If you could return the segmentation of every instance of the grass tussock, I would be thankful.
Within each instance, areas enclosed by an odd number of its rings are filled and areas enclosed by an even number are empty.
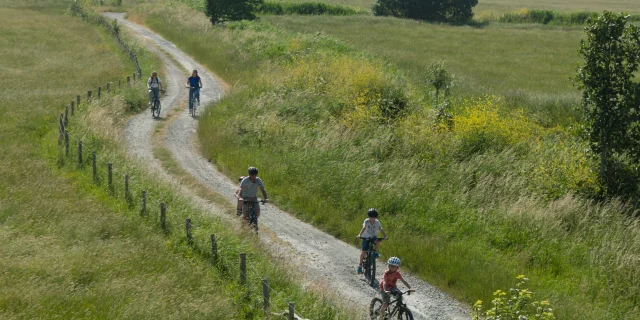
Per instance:
[[[362,14],[369,14],[368,11],[361,10],[354,8],[341,5],[322,3],[324,2],[308,2],[298,3],[280,2],[266,1],[260,6],[258,11],[264,14],[281,15],[288,14],[311,15],[338,15],[342,16]]]
[[[346,241],[353,241],[367,207],[377,207],[392,238],[382,246],[383,255],[399,255],[406,266],[454,295],[470,302],[481,297],[488,301],[492,288],[508,287],[516,274],[526,274],[537,280],[532,289],[552,302],[560,319],[636,319],[639,294],[637,256],[640,252],[638,223],[622,214],[621,203],[593,204],[579,196],[597,192],[591,161],[585,151],[584,142],[562,127],[549,128],[528,117],[528,113],[497,96],[451,101],[452,122],[443,124],[425,101],[433,100],[400,69],[356,50],[324,34],[294,34],[261,22],[243,22],[212,28],[204,16],[182,6],[168,7],[137,7],[139,17],[146,17],[147,24],[235,84],[228,96],[204,115],[199,130],[204,152],[229,176],[236,176],[250,165],[257,166],[278,204]]]

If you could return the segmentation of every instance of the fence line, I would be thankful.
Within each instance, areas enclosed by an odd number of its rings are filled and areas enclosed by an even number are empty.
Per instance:
[[[130,58],[134,63],[136,68],[136,72],[139,79],[142,75],[142,71],[138,61],[137,56],[134,51],[130,48],[128,44],[121,39],[120,34],[120,28],[114,20],[114,23],[109,23],[103,16],[93,13],[94,12],[88,13],[79,3],[75,2],[71,5],[71,10],[74,15],[76,14],[80,16],[85,20],[93,23],[101,25],[111,33],[115,38],[120,47],[127,52]],[[135,73],[134,75],[134,83],[135,81]]]

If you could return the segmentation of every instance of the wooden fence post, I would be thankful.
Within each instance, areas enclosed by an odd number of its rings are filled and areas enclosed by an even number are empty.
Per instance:
[[[127,76],[127,85],[130,86],[131,85],[130,80],[130,76]]]
[[[246,284],[246,253],[240,253],[240,284],[242,284],[242,285]]]
[[[107,93],[110,93],[110,83],[107,83],[106,85],[106,89]]]
[[[107,164],[108,168],[108,187],[111,188],[113,187],[112,182],[112,171],[113,167],[112,163],[109,163]]]
[[[146,211],[147,193],[146,191],[142,191],[142,201],[141,214],[145,214]]]
[[[270,303],[269,290],[268,279],[264,279],[262,280],[263,290],[263,307],[265,314],[265,316],[269,315]]]
[[[68,156],[69,154],[69,133],[66,129],[64,133],[65,149],[65,156]]]
[[[119,79],[118,82],[118,88],[122,87],[121,86],[121,79]]]
[[[75,112],[75,109],[74,102],[72,99],[70,103],[71,109],[71,115],[73,116]]]
[[[97,156],[96,155],[96,151],[93,151],[92,154],[92,160],[93,178],[95,182],[97,179],[97,165],[96,160]]]
[[[127,173],[125,176],[125,198],[127,198],[128,200],[129,194],[129,176]]]
[[[166,205],[163,201],[160,205],[161,209],[160,218],[160,224],[162,229],[166,231]]]
[[[288,319],[290,320],[294,320],[295,318],[295,304],[294,302],[290,302],[289,305],[289,312]]]
[[[87,93],[87,102],[88,104],[91,100],[92,96],[92,92],[90,89]]]
[[[136,73],[133,73],[133,82],[135,85],[136,81]]]
[[[83,165],[82,149],[83,145],[82,141],[79,141],[78,144],[78,161],[79,167],[82,167]]]
[[[101,88],[99,85],[98,90],[97,96],[99,100],[101,97]]]
[[[217,260],[217,244],[214,233],[210,235],[212,250],[212,254],[214,262]]]
[[[65,108],[64,122],[65,128],[68,124],[69,110],[69,108],[67,105]]]
[[[77,99],[76,104],[78,107],[79,108],[81,102],[81,98],[79,94],[78,96],[77,94],[76,101]]]
[[[59,124],[59,130],[58,141],[58,145],[59,147],[62,143],[63,139],[63,133],[65,129],[64,126],[64,114],[61,113],[60,115]]]
[[[187,218],[186,221],[186,235],[188,243],[188,244],[192,244],[191,224],[191,219],[189,218]]]

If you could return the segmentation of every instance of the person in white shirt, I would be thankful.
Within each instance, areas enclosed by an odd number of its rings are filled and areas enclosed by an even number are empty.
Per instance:
[[[371,242],[367,239],[376,238],[374,248],[374,254],[376,258],[379,256],[378,251],[379,246],[380,242],[377,238],[378,236],[378,232],[381,232],[386,240],[388,239],[387,235],[381,226],[380,222],[377,218],[378,214],[377,210],[371,207],[368,211],[368,218],[364,220],[362,228],[357,238],[362,238],[362,250],[359,263],[358,270],[359,274],[363,273],[363,262],[369,248]]]
[[[162,84],[160,79],[157,75],[157,72],[154,71],[149,79],[147,84],[149,92],[149,105],[152,105],[153,102],[156,97],[159,99],[159,91],[162,90]]]

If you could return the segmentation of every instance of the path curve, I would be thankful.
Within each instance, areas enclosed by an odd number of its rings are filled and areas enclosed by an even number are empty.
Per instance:
[[[366,285],[361,276],[355,274],[355,262],[360,250],[355,248],[271,205],[265,205],[261,216],[260,223],[262,229],[266,228],[278,238],[278,242],[284,244],[282,250],[289,250],[289,255],[297,261],[302,271],[314,282],[321,283],[334,290],[351,305],[358,305],[361,310],[367,310],[369,302],[377,293],[374,289]],[[201,95],[202,107],[217,101],[224,95],[223,85],[218,78],[183,52],[170,42],[146,28],[124,19],[124,13],[104,13],[107,17],[118,20],[120,24],[132,30],[134,34],[144,39],[150,50],[159,55],[165,64],[166,70],[163,81],[170,84],[169,89],[162,100],[163,114],[176,105],[181,98],[186,100],[186,88],[182,91],[182,82],[186,82],[187,75],[184,70],[198,69],[203,83]],[[164,144],[182,168],[231,202],[235,203],[234,191],[237,185],[215,169],[200,153],[197,144],[193,141],[196,137],[197,120],[190,117],[184,110],[170,123]],[[470,310],[433,286],[415,277],[405,270],[403,274],[407,280],[418,291],[405,299],[416,319],[469,319]],[[129,152],[145,160],[159,165],[152,152],[151,143],[155,122],[147,111],[131,119],[125,130],[125,138]],[[383,262],[379,260],[379,269],[383,269]]]

